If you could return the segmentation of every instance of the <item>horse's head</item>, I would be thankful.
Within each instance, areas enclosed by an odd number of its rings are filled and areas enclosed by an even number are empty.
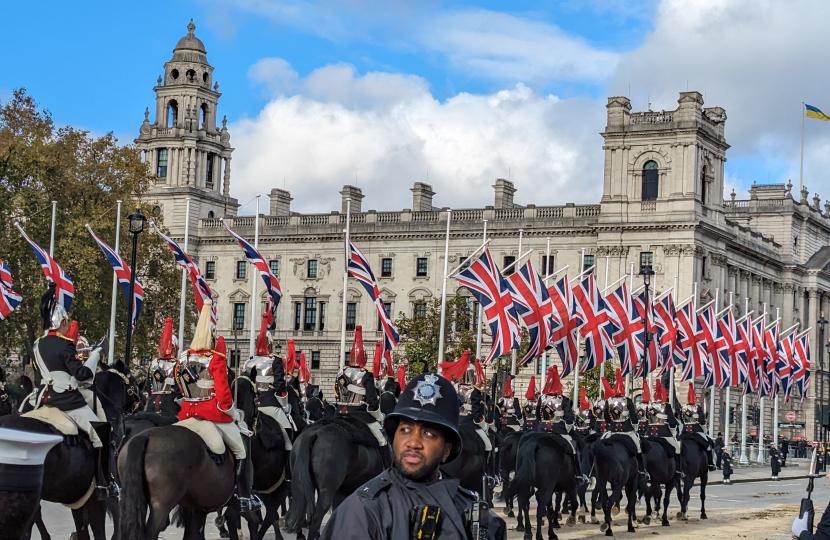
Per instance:
[[[96,386],[98,390],[110,403],[114,407],[121,413],[129,413],[134,411],[139,401],[139,389],[135,379],[130,372],[125,369],[123,362],[119,361],[113,366],[101,365],[102,371],[96,374]]]
[[[241,375],[233,381],[237,409],[243,412],[245,420],[250,427],[257,412],[256,393],[255,387],[250,378],[246,375]]]

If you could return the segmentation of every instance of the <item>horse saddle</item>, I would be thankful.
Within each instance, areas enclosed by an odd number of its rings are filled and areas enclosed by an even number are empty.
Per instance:
[[[215,455],[220,456],[225,453],[225,444],[219,431],[213,422],[212,422],[193,417],[177,422],[173,425],[186,428],[197,434],[203,441],[209,450]]]
[[[50,425],[56,429],[65,436],[77,436],[79,432],[77,424],[64,412],[54,407],[44,405],[39,408],[23,414],[22,416],[35,419]]]

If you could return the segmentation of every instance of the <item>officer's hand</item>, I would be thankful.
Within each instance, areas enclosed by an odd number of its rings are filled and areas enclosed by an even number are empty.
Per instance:
[[[105,337],[94,347],[102,349],[101,350],[101,356],[103,357],[108,356],[109,344],[107,337]]]
[[[793,522],[792,529],[792,533],[797,537],[799,537],[801,533],[807,530],[808,516],[808,512],[806,512],[800,517],[796,517]]]

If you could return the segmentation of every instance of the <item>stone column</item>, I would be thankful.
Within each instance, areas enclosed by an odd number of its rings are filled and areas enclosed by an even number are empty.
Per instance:
[[[783,288],[781,284],[773,282],[772,286],[773,296],[773,303],[776,308],[780,309],[782,324],[787,322],[784,318],[783,299]],[[788,325],[781,327],[783,328],[787,328],[790,326]]]
[[[169,185],[175,186],[180,184],[179,165],[179,148],[170,148],[168,152],[168,171]]]
[[[204,187],[202,180],[203,172],[202,166],[203,152],[197,149],[193,150],[195,158],[194,186],[199,187]]]
[[[763,296],[764,302],[766,302],[768,307],[768,311],[774,316],[775,312],[773,308],[772,295],[772,285],[770,280],[764,279],[762,280],[763,292]]]
[[[224,178],[223,189],[223,195],[227,197],[229,196],[230,186],[231,164],[231,157],[229,156],[225,158]]]
[[[752,275],[751,278],[752,288],[752,292],[750,305],[750,309],[755,309],[758,314],[763,313],[763,302],[761,294],[761,282],[762,278],[756,275]]]
[[[742,307],[743,301],[742,291],[737,282],[738,269],[733,266],[727,266],[727,289],[734,292],[733,299],[733,305],[737,304]],[[741,313],[740,307],[735,313]]]
[[[742,314],[745,315],[747,311],[746,306],[747,306],[746,299],[749,298],[749,286],[750,274],[743,270],[738,270],[739,278],[740,282],[741,298],[741,302],[740,309]],[[751,301],[749,304],[749,308],[752,309]]]
[[[813,355],[818,355],[817,342],[818,330],[816,321],[818,317],[818,308],[820,296],[820,291],[816,288],[807,288],[808,299],[808,303],[806,316],[801,320],[806,320],[806,325],[804,329],[809,328],[813,329],[810,333],[810,350]]]
[[[782,301],[782,319],[784,327],[786,328],[794,324],[793,317],[793,283],[785,283],[782,287],[783,294]]]

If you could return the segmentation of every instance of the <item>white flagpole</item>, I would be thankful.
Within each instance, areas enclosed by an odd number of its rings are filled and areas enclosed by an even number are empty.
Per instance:
[[[55,233],[56,215],[56,209],[57,201],[51,201],[52,205],[51,223],[50,242],[49,252],[50,258],[54,256]]]
[[[476,335],[476,358],[481,358],[482,334],[483,325],[482,327],[483,307],[479,301]],[[487,242],[487,221],[486,218],[483,222],[483,242]]]
[[[346,198],[347,207],[346,222],[346,227],[344,230],[344,238],[345,242],[344,249],[345,258],[344,265],[343,288],[342,306],[341,329],[340,356],[338,368],[342,367],[345,359],[346,335],[346,322],[348,294],[348,268],[350,257],[349,235],[350,231],[350,220],[351,198]]]
[[[547,275],[549,273],[551,265],[550,264],[550,237],[547,237],[545,262],[543,271],[543,275]],[[547,371],[548,357],[547,349],[544,349],[542,356],[542,374],[546,374]],[[547,288],[548,280],[547,277],[544,281],[545,288]]]
[[[709,425],[709,437],[714,439],[714,425],[715,403],[715,394],[717,388],[715,374],[716,365],[715,356],[717,353],[716,350],[712,357],[712,363],[711,367],[712,371],[712,384],[710,392],[710,396]],[[714,301],[715,309],[717,309],[719,294],[719,289],[715,288],[715,299]],[[714,323],[716,326],[717,322],[715,319]]]
[[[669,402],[674,408],[675,384],[675,369],[674,364],[670,369],[670,379],[669,398]],[[673,291],[675,296],[674,301],[674,307],[676,308],[679,295],[678,286],[678,277],[674,276]],[[673,364],[673,358],[671,363]]]
[[[608,289],[609,285],[609,270],[610,256],[606,256],[605,275],[604,289],[603,292]],[[603,360],[600,365],[600,377],[605,376],[605,360],[603,354]],[[602,392],[602,386],[600,383],[600,396]]]
[[[725,411],[724,434],[724,443],[728,449],[730,439],[730,426],[731,416],[729,410],[731,402],[731,385],[726,387],[725,394]],[[733,292],[729,291],[729,311],[731,314],[733,301]],[[727,357],[730,361],[730,376],[733,382],[738,375],[731,373],[732,364],[728,354]]]
[[[515,376],[516,374],[517,354],[517,350],[513,349],[511,353],[511,375]],[[523,229],[519,229],[519,238],[518,253],[518,257],[522,257],[522,249]],[[518,265],[519,259],[517,259],[514,271],[518,271]]]
[[[764,416],[765,414],[764,399],[759,397],[759,409],[758,444],[758,450],[756,462],[762,464],[766,462],[764,455]],[[763,303],[763,312],[761,316],[765,322],[767,312],[766,307],[766,303]],[[762,339],[765,339],[765,336],[761,336]],[[761,384],[760,379],[757,384]],[[762,348],[763,344],[761,344]]]
[[[630,263],[629,285],[628,289],[629,291],[629,295],[632,289],[633,285],[633,280],[635,263]],[[625,393],[627,397],[629,394],[629,374],[626,374],[624,378],[625,382]]]
[[[107,363],[111,366],[114,362],[114,353],[116,314],[117,289],[118,283],[117,275],[114,270],[111,298],[110,328],[109,333],[109,347]],[[120,242],[120,233],[121,211],[122,201],[117,199],[117,212],[114,249],[118,254]]]
[[[444,362],[444,344],[445,336],[446,314],[446,304],[448,273],[449,246],[450,240],[451,210],[447,209],[447,222],[446,237],[444,259],[444,265],[442,291],[441,304],[440,329],[440,333],[438,355],[438,362]]]
[[[577,339],[576,346],[577,356],[575,360],[574,373],[573,403],[578,403],[579,381],[580,357],[580,333],[577,331]],[[585,248],[581,248],[581,258],[580,269],[581,271],[584,267]]]
[[[776,395],[774,400],[773,427],[773,444],[778,444],[779,426],[778,428],[779,416],[779,389],[776,389]],[[776,308],[776,314],[777,320],[779,320],[780,314],[780,308]],[[775,379],[773,376],[773,384],[776,385]],[[775,370],[777,371],[777,366],[775,366]],[[779,334],[779,340],[780,338],[780,332]]]
[[[749,459],[747,453],[747,399],[746,392],[743,390],[742,395],[741,430],[741,454],[739,460],[740,464],[749,464]],[[749,313],[748,307],[749,303],[749,298],[745,298],[745,313]],[[748,321],[748,328],[751,333],[751,321]],[[749,369],[752,369],[752,366],[748,366]]]
[[[249,356],[252,357],[255,353],[255,341],[256,343],[258,325],[256,324],[257,320],[257,293],[258,271],[255,265],[249,263],[248,268],[252,272],[251,299],[251,315],[249,343]],[[261,195],[256,195],[256,205],[255,228],[254,248],[258,250],[260,211],[260,199]],[[237,359],[241,364],[240,359]]]
[[[803,168],[804,146],[804,134],[805,110],[805,104],[806,103],[802,102],[801,113],[801,148],[800,171],[800,182],[799,186],[800,190],[803,190]],[[794,199],[799,200],[798,197],[794,197]],[[800,192],[799,195],[800,198]]]
[[[178,335],[179,347],[179,352],[184,351],[184,337],[185,315],[186,286],[187,282],[188,268],[182,268],[181,292],[180,297],[180,309]],[[190,212],[190,207],[191,197],[186,197],[186,208],[185,231],[183,250],[187,254],[189,239],[189,226],[190,222],[189,218]]]

